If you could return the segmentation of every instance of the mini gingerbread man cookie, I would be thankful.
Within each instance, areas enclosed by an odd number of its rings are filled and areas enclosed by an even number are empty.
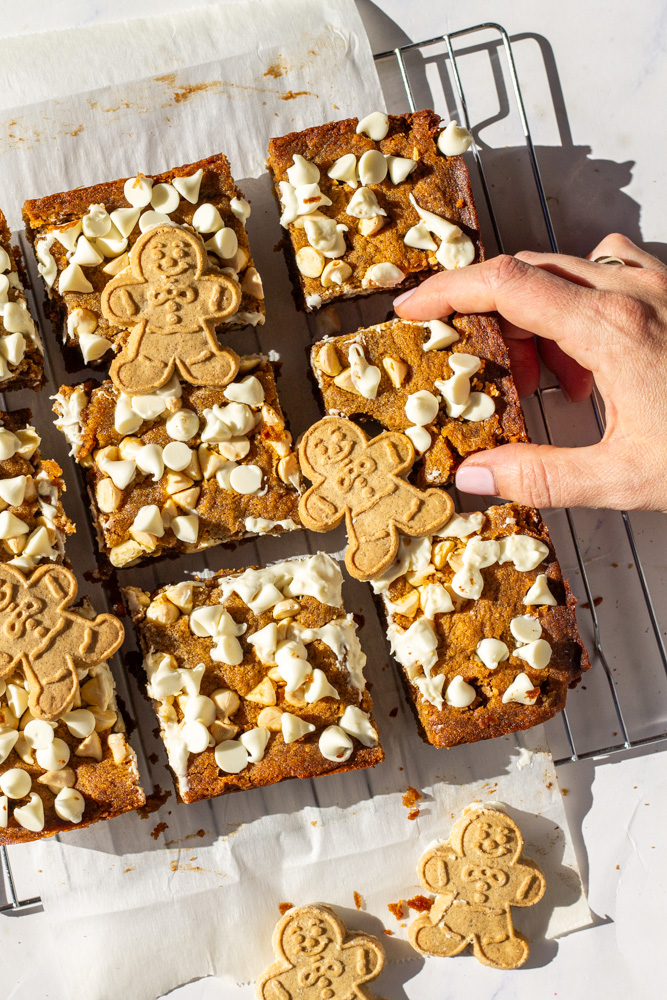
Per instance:
[[[420,860],[418,870],[421,885],[437,895],[430,912],[421,915],[410,925],[409,938],[414,948],[423,954],[444,957],[457,955],[470,945],[476,958],[483,964],[500,969],[518,969],[526,960],[530,951],[527,939],[513,928],[510,906],[531,907],[542,898],[546,885],[544,877],[536,863],[522,855],[524,841],[518,827],[507,814],[493,809],[472,807],[467,809],[453,827],[449,840],[426,852]]]
[[[124,633],[123,625],[113,615],[101,614],[91,620],[69,609],[77,594],[77,582],[71,570],[59,565],[41,565],[28,577],[12,566],[0,563],[0,680],[9,677],[18,669],[23,670],[29,694],[28,708],[36,718],[52,720],[64,713],[72,703],[78,689],[77,667],[99,663],[111,656],[122,644]]]
[[[167,382],[175,368],[185,380],[197,385],[224,386],[234,378],[238,370],[239,360],[235,352],[219,347],[212,327],[237,311],[241,298],[240,285],[226,274],[204,273],[207,265],[206,251],[198,237],[186,230],[172,226],[157,226],[141,235],[130,251],[130,267],[108,282],[102,294],[101,305],[103,314],[111,324],[133,329],[126,344],[110,366],[110,376],[119,390],[129,395],[146,394],[154,391]]]
[[[327,905],[313,904],[291,909],[281,918],[274,931],[273,946],[277,959],[256,982],[256,994],[259,1000],[373,1000],[373,995],[366,990],[363,984],[376,978],[384,965],[384,951],[379,941],[373,936],[361,933],[349,935],[345,924]]]
[[[299,455],[302,471],[314,484],[301,498],[299,509],[301,520],[306,527],[319,532],[331,531],[345,518],[348,537],[346,565],[350,574],[360,580],[368,580],[381,575],[393,562],[398,550],[399,533],[418,537],[434,533],[449,520],[454,508],[451,498],[441,489],[418,490],[403,478],[410,470],[415,459],[414,447],[408,437],[398,432],[386,432],[370,440],[358,426],[348,419],[330,416],[319,421],[306,432],[300,444]]]

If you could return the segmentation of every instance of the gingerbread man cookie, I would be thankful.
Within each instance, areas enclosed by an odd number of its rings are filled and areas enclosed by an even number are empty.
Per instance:
[[[299,454],[302,471],[314,484],[301,498],[299,512],[303,524],[312,530],[323,532],[336,528],[345,517],[348,539],[345,564],[350,574],[360,580],[368,580],[381,575],[392,563],[398,552],[399,532],[418,537],[434,533],[449,520],[454,508],[451,498],[442,489],[419,490],[402,478],[410,470],[415,459],[414,447],[408,437],[398,432],[386,432],[370,440],[358,426],[348,419],[330,416],[321,420],[308,430],[301,441]]]
[[[518,827],[508,815],[498,810],[472,807],[466,810],[453,827],[449,840],[426,852],[420,860],[418,870],[421,885],[437,895],[430,912],[421,915],[410,925],[409,938],[414,948],[423,954],[444,957],[457,955],[470,945],[476,958],[483,964],[500,969],[519,968],[526,960],[530,951],[527,939],[513,928],[511,906],[530,907],[542,898],[546,885],[544,877],[536,863],[522,855],[524,841]]]
[[[198,237],[186,230],[172,226],[157,226],[141,235],[130,251],[130,267],[113,278],[105,287],[101,300],[102,313],[111,324],[133,329],[126,344],[110,366],[110,376],[119,390],[129,395],[146,394],[154,391],[166,383],[176,368],[185,380],[197,385],[224,386],[234,378],[238,370],[239,360],[235,352],[218,346],[213,326],[237,311],[241,300],[240,285],[226,274],[204,273],[207,263],[206,251]]]
[[[277,959],[256,982],[256,994],[259,1000],[373,1000],[373,995],[366,990],[363,984],[376,978],[384,965],[384,951],[379,941],[373,936],[361,933],[349,935],[343,921],[325,904],[312,904],[291,909],[281,918],[274,931],[273,946]]]
[[[101,614],[91,620],[74,611],[68,610],[77,593],[77,581],[70,569],[59,565],[41,565],[27,578],[19,569],[0,563],[0,679],[8,678],[18,669],[23,670],[29,694],[28,707],[34,717],[52,721],[66,711],[72,703],[78,689],[77,666],[91,665],[104,661],[121,646],[124,636],[123,626],[113,615]]]

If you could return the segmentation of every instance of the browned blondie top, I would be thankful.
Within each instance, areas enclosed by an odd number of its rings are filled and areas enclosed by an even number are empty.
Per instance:
[[[270,140],[267,163],[282,210],[281,223],[288,232],[285,251],[298,299],[309,312],[332,300],[364,295],[382,288],[409,287],[428,275],[444,268],[461,267],[485,256],[478,232],[478,221],[466,166],[461,156],[445,156],[437,146],[442,121],[434,112],[426,110],[397,116],[374,113],[372,125],[354,118],[322,125]]]
[[[240,283],[242,295],[239,310],[222,324],[220,330],[264,323],[265,311],[261,280],[252,260],[245,225],[251,209],[233,180],[226,157],[220,154],[155,175],[142,175],[96,185],[25,202],[23,213],[27,235],[34,247],[40,273],[48,290],[47,309],[65,344],[78,346],[77,365],[110,359],[109,351],[118,352],[127,339],[128,331],[111,326],[101,312],[100,298],[106,284],[129,265],[129,251],[143,231],[157,224],[189,227],[200,234],[206,245],[209,267],[215,272],[223,269]]]
[[[118,392],[112,381],[61,388],[55,399],[56,424],[70,442],[75,460],[85,469],[101,549],[115,567],[129,566],[146,557],[171,552],[193,552],[245,536],[294,530],[301,527],[297,511],[302,481],[276,390],[274,364],[259,356],[242,357],[238,378],[223,389],[182,384],[174,377],[154,394],[130,397]]]
[[[458,315],[448,324],[438,320],[423,324],[395,320],[318,343],[311,350],[311,362],[328,414],[377,420],[386,430],[406,432],[421,458],[417,466],[417,482],[421,485],[449,485],[461,460],[472,453],[512,441],[527,441],[523,415],[509,365],[509,357],[496,318],[486,315]]]
[[[107,661],[85,667],[79,666],[79,689],[69,710],[51,722],[35,720],[29,709],[25,679],[20,671],[0,682],[0,845],[25,842],[83,827],[122,814],[145,803],[145,796],[140,784],[136,756],[127,739],[124,722],[116,700],[115,683]],[[85,600],[76,610],[88,619],[95,615]]]
[[[39,451],[40,437],[30,422],[32,413],[26,409],[7,414],[0,411],[0,560],[23,570],[30,570],[44,561],[62,562],[64,557],[65,537],[76,529],[63,510],[60,496],[65,489],[61,468],[55,461],[42,459]]]
[[[382,596],[392,651],[401,666],[404,685],[424,740],[440,748],[499,736],[542,723],[564,708],[567,688],[575,686],[590,663],[578,632],[574,611],[576,602],[558,564],[546,527],[537,510],[509,503],[477,513],[455,515],[437,537],[403,541],[393,569],[372,586]]]
[[[25,273],[18,250],[10,244],[10,233],[4,215],[0,210],[0,392],[27,388],[40,389],[44,381],[44,361],[42,344],[33,319],[28,309],[23,282]]]
[[[308,778],[372,766],[384,759],[372,716],[372,705],[363,674],[366,658],[359,645],[353,616],[345,612],[342,601],[342,575],[337,563],[323,553],[255,569],[219,574],[204,582],[185,582],[150,593],[132,587],[125,591],[145,656],[149,695],[153,698],[169,760],[181,799],[192,802],[233,791],[268,785],[293,777]]]

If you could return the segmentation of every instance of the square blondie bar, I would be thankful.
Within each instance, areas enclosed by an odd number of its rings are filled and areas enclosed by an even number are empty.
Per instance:
[[[377,112],[360,122],[357,118],[325,124],[270,140],[267,163],[282,212],[281,223],[287,231],[284,248],[298,301],[309,312],[335,300],[365,295],[381,289],[409,287],[436,271],[464,266],[484,256],[467,168],[461,155],[447,156],[437,148],[442,122],[434,112],[425,110],[414,113],[388,116]]]
[[[107,661],[91,662],[87,656],[85,662],[76,662],[78,681],[74,698],[67,710],[48,721],[35,717],[29,707],[29,691],[25,676],[20,668],[0,680],[0,844],[14,844],[38,839],[80,828],[121,814],[144,804],[146,800],[139,778],[136,756],[127,739],[125,725],[118,705],[114,680]],[[7,600],[21,602],[15,578],[7,578],[7,569],[0,563],[4,599],[0,611],[7,613]],[[95,626],[95,615],[88,601],[84,600],[71,609]],[[27,638],[17,633],[12,644],[12,653]],[[0,651],[0,668],[6,667],[7,650]],[[40,622],[44,612],[42,608],[32,612]],[[123,627],[114,619],[121,636]],[[24,602],[23,614],[31,612]]]
[[[418,540],[402,539],[397,560],[389,572],[373,583],[373,590],[382,597],[392,652],[401,667],[402,680],[423,739],[439,748],[496,737],[542,723],[564,708],[568,688],[576,685],[591,663],[578,633],[574,611],[576,602],[558,564],[546,527],[537,510],[509,503],[480,512],[455,515],[437,536]]]
[[[252,260],[245,225],[251,209],[233,180],[226,157],[220,154],[156,175],[137,174],[135,178],[113,181],[25,202],[23,213],[27,235],[34,248],[40,273],[48,290],[47,311],[67,347],[77,347],[79,352],[69,352],[75,367],[110,359],[126,343],[128,331],[111,326],[101,311],[101,295],[107,283],[129,265],[129,251],[143,231],[157,225],[187,226],[202,236],[211,273],[223,272],[240,282],[241,298],[238,310],[221,324],[219,331],[264,323],[265,311],[261,280]]]
[[[112,382],[63,387],[55,397],[56,426],[65,434],[77,462],[85,469],[100,548],[115,567],[129,566],[148,556],[199,551],[216,544],[255,535],[299,529],[298,502],[302,487],[299,469],[276,391],[274,363],[258,355],[243,357],[237,378],[223,389],[182,384],[174,377],[154,394],[128,397],[118,391]]]
[[[508,353],[497,321],[492,315],[457,315],[448,323],[437,320],[425,324],[394,320],[315,344],[311,352],[311,362],[328,414],[378,421],[386,430],[403,432],[410,437],[418,455],[416,482],[425,486],[450,484],[461,460],[472,453],[509,442],[528,440],[522,412],[510,369]]]
[[[26,409],[7,414],[0,411],[0,561],[29,571],[42,562],[63,562],[65,537],[76,530],[64,511],[60,500],[65,487],[60,466],[54,461],[41,458],[39,448],[41,439],[31,422],[31,412]]]
[[[383,759],[363,673],[366,658],[360,647],[353,616],[345,612],[342,600],[342,575],[338,564],[325,553],[231,573],[223,571],[206,581],[180,583],[151,593],[128,587],[125,592],[142,647],[150,697],[154,701],[166,750],[181,799],[189,803],[233,791],[265,786],[293,777],[308,778],[372,766]]]
[[[5,392],[23,388],[40,389],[44,381],[44,361],[42,344],[33,319],[28,309],[23,280],[24,270],[18,250],[10,244],[11,235],[4,216],[0,210],[0,391]]]

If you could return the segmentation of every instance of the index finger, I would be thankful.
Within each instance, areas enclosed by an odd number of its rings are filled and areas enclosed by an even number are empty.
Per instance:
[[[454,312],[471,313],[498,312],[512,325],[546,339],[556,341],[572,356],[590,369],[592,365],[591,352],[597,348],[599,339],[599,307],[601,294],[597,289],[581,286],[510,255],[501,255],[487,261],[459,269],[442,272],[429,278],[404,298],[400,295],[394,302],[396,313],[403,319],[422,321],[450,315]],[[595,335],[594,343],[581,341],[584,328],[589,335]]]

